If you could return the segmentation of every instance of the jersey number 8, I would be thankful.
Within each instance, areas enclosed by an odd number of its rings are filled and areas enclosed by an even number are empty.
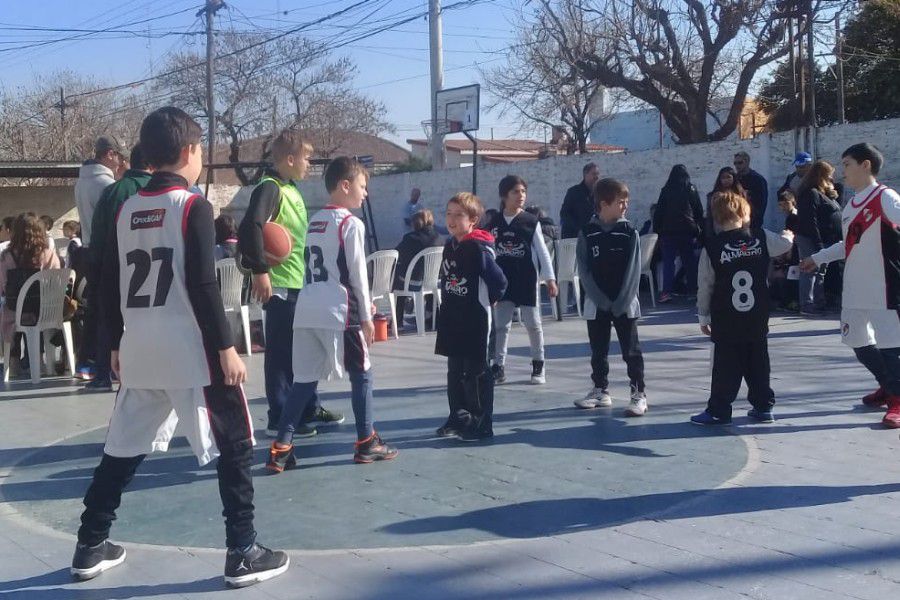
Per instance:
[[[755,306],[755,297],[752,290],[753,280],[752,276],[747,270],[742,270],[735,273],[732,280],[733,293],[732,296],[732,303],[735,309],[740,312],[748,312]]]

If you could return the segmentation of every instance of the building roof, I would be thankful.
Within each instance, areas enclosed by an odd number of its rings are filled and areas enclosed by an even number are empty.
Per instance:
[[[32,161],[1,161],[0,166],[0,178],[59,178],[78,179],[79,171],[82,163],[78,162]]]
[[[478,154],[525,154],[532,158],[551,144],[535,140],[508,139],[494,140],[484,140],[478,139]],[[473,152],[473,146],[469,139],[445,139],[445,147],[449,150],[460,152]],[[626,149],[622,147],[602,144],[587,144],[587,152],[621,152]],[[427,146],[429,142],[425,139],[407,139],[407,143],[414,146]]]

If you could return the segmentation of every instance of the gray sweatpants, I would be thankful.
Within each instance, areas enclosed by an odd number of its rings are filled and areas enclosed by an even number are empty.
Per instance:
[[[511,301],[500,301],[494,308],[496,343],[494,360],[497,365],[504,365],[507,352],[509,334],[513,315],[517,307]],[[539,361],[544,361],[544,346],[540,307],[520,306],[522,318],[529,336],[532,360]]]

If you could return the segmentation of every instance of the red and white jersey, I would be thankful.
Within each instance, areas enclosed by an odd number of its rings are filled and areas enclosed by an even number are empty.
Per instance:
[[[842,301],[842,308],[883,310],[897,309],[900,299],[900,197],[896,191],[876,183],[858,192],[844,207],[842,215],[842,229],[844,240],[824,249],[813,255],[813,259],[819,264],[845,259]]]
[[[139,389],[185,389],[209,386],[210,378],[201,332],[196,320],[185,282],[185,238],[186,220],[191,204],[198,196],[180,187],[153,193],[142,191],[124,203],[117,218],[116,226],[120,277],[121,312],[124,320],[124,332],[119,347],[122,386]]]
[[[370,308],[371,301],[368,283],[364,238],[365,224],[344,207],[327,206],[309,218],[305,251],[306,263],[305,282],[299,293],[296,306],[293,327],[326,329],[339,331],[359,326],[360,322],[371,320]]]

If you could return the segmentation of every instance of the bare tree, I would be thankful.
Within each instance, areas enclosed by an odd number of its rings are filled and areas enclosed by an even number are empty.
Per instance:
[[[520,40],[511,46],[507,65],[481,72],[486,84],[496,99],[487,108],[497,109],[500,116],[516,113],[530,122],[523,128],[532,130],[546,126],[564,133],[567,139],[567,153],[586,152],[587,141],[597,106],[602,100],[604,88],[598,79],[586,77],[576,63],[566,58],[577,54],[561,52],[557,40],[541,22],[529,23],[522,14],[515,38]],[[566,29],[569,43],[582,49],[578,54],[598,48],[605,43],[598,28],[584,19],[574,19],[562,14],[559,21]]]
[[[217,133],[229,142],[229,162],[241,162],[244,143],[251,138],[262,138],[261,151],[251,159],[265,160],[269,155],[269,145],[276,131],[289,125],[321,134],[310,136],[318,154],[324,156],[341,144],[334,139],[346,136],[346,130],[376,134],[391,128],[385,120],[386,108],[351,89],[356,70],[350,59],[330,60],[327,48],[322,44],[297,36],[289,36],[267,44],[263,36],[222,32],[220,40],[215,79]],[[207,119],[202,58],[194,53],[183,53],[172,58],[164,70],[170,73],[161,78],[157,86],[158,90],[170,92],[172,101]],[[244,185],[251,183],[261,173],[235,168],[236,175]]]
[[[637,99],[657,108],[679,143],[689,143],[720,140],[729,136],[737,127],[752,81],[759,70],[789,54],[789,47],[786,31],[788,19],[819,12],[825,0],[540,0],[537,25],[545,28],[556,44],[564,61],[576,65],[582,76],[611,88],[621,88]],[[590,48],[581,43],[580,31],[583,27],[601,31],[604,42]],[[803,35],[810,20],[804,19],[797,33]],[[722,103],[725,107],[723,116],[715,108]],[[715,123],[710,132],[708,115]]]
[[[81,160],[91,156],[95,139],[101,135],[114,136],[124,147],[134,143],[137,139],[142,112],[136,97],[130,92],[119,90],[95,91],[104,88],[101,82],[66,71],[37,77],[29,84],[0,92],[0,159],[15,161],[63,161]],[[64,114],[60,110],[60,89],[64,92]]]

